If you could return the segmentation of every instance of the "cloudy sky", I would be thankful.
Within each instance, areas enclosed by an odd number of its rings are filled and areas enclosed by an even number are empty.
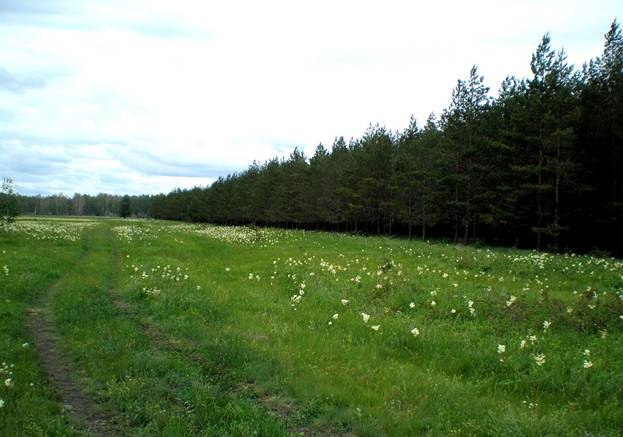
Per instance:
[[[434,1],[264,1],[116,0],[101,1],[45,0],[0,0],[0,176],[12,177],[19,193],[155,193],[210,183],[219,176],[244,169],[252,161],[287,155],[296,145],[310,155],[319,141],[329,147],[336,136],[359,137],[371,121],[395,130],[405,128],[412,113],[423,123],[430,112],[439,113],[448,103],[457,78],[465,78],[475,63],[494,93],[505,75],[528,76],[530,57],[544,33],[551,32],[554,47],[566,49],[571,63],[578,65],[601,53],[604,35],[613,19],[622,20],[620,1],[558,0]]]

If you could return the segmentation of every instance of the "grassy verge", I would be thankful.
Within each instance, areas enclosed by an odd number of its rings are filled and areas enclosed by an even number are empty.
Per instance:
[[[28,327],[28,310],[39,296],[46,293],[49,287],[71,268],[83,251],[80,243],[58,237],[46,239],[38,239],[34,234],[9,233],[0,231],[0,405],[0,434],[15,436],[26,435],[33,436],[72,435],[76,432],[64,413],[55,392],[48,387],[46,380],[39,367]]]

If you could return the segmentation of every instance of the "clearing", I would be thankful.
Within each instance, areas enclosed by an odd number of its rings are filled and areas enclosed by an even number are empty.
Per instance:
[[[613,259],[484,248],[313,232],[196,225],[157,221],[23,218],[0,236],[0,377],[0,433],[4,435],[445,435],[618,435],[623,427],[623,262]]]

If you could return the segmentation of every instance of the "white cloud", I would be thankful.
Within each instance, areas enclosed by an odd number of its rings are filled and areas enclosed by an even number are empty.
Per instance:
[[[16,89],[0,88],[0,169],[31,192],[65,191],[158,192],[181,186],[203,185],[226,173],[244,168],[253,160],[262,161],[276,155],[288,155],[289,147],[300,146],[310,153],[319,141],[330,146],[335,136],[355,137],[361,135],[369,122],[379,122],[393,129],[405,128],[412,113],[422,122],[431,111],[439,112],[448,103],[452,87],[476,63],[494,92],[505,75],[528,76],[530,56],[544,32],[551,31],[555,48],[565,46],[571,62],[578,64],[600,54],[603,34],[618,11],[616,1],[543,1],[407,2],[329,1],[301,2],[273,1],[257,2],[145,1],[129,2],[52,2],[44,9],[24,9],[17,1],[0,11],[0,67]],[[33,178],[42,167],[33,166],[30,173],[22,172],[23,162],[12,161],[10,150],[16,142],[39,163],[65,155],[71,164],[49,166],[49,178]],[[40,87],[21,86],[35,81]]]

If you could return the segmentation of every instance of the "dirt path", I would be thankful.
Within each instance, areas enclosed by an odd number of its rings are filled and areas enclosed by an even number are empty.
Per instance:
[[[81,380],[80,372],[69,357],[64,354],[59,334],[55,327],[49,304],[63,283],[60,279],[35,301],[29,312],[28,324],[41,367],[45,373],[51,385],[59,396],[65,413],[76,425],[79,431],[98,436],[115,436],[127,434],[114,415],[104,410],[96,397],[83,389],[84,385]],[[114,286],[108,290],[108,295],[117,311],[119,316],[129,318],[143,334],[145,334],[158,349],[172,351],[182,355],[195,364],[208,369],[211,364],[191,342],[167,333],[154,323],[141,317],[123,299],[120,292]],[[326,426],[317,426],[297,423],[296,406],[283,398],[259,393],[254,384],[240,384],[229,389],[234,393],[242,393],[264,407],[272,414],[286,422],[289,433],[306,436],[352,436],[352,433],[340,433]],[[83,255],[83,259],[89,256],[90,248]],[[119,266],[115,266],[114,273],[119,274]],[[118,256],[112,257],[118,261]]]
[[[76,376],[76,369],[72,366],[69,358],[63,355],[58,346],[59,340],[58,336],[46,308],[51,295],[59,282],[54,285],[35,301],[33,307],[29,311],[28,327],[31,333],[40,364],[50,383],[62,400],[63,411],[80,427],[91,434],[98,436],[116,436],[125,434],[115,424],[112,416],[103,412],[96,399],[82,390]]]

